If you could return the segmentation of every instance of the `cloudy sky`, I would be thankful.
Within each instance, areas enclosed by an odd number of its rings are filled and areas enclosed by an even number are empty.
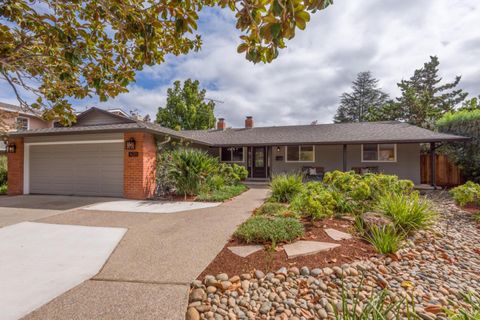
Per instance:
[[[130,92],[101,104],[94,99],[74,102],[77,109],[81,110],[87,106],[121,107],[127,110],[137,109],[143,114],[155,115],[157,108],[165,103],[167,89],[175,80],[198,79],[208,92],[206,96],[225,102],[217,104],[215,112],[217,117],[225,117],[230,126],[241,126],[246,115],[253,115],[257,125],[306,124],[316,120],[320,123],[327,123],[332,121],[341,93],[349,90],[350,84],[358,72],[369,70],[380,80],[380,86],[393,97],[398,94],[396,83],[403,78],[407,78],[432,55],[439,56],[441,75],[450,82],[456,74],[462,76],[461,87],[476,96],[480,93],[480,2],[476,0],[336,0],[334,5],[323,11],[314,14],[305,31],[297,32],[296,38],[287,43],[288,48],[280,52],[279,58],[270,64],[252,64],[236,52],[239,33],[236,29],[233,15],[227,11],[211,10],[202,11],[199,31],[203,38],[203,47],[200,52],[181,57],[169,57],[165,64],[148,68],[137,74],[137,82],[129,87]],[[15,102],[13,95],[4,88],[0,92],[0,100]]]

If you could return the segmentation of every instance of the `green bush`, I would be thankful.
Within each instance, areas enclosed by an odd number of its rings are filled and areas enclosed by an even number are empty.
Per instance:
[[[330,192],[324,187],[322,183],[316,182],[308,182],[299,194],[295,196],[291,202],[290,208],[294,211],[297,212],[303,216],[311,218],[312,220],[332,216],[336,205],[336,201]]]
[[[5,185],[6,185],[7,181],[7,157],[5,156],[0,155],[0,186]]]
[[[428,200],[420,198],[417,192],[408,195],[393,193],[389,193],[380,198],[376,207],[378,211],[379,211],[390,217],[393,221],[395,226],[400,230],[403,230],[406,234],[414,230],[427,228],[432,224],[436,216],[435,212],[431,208],[431,206]]]
[[[237,184],[233,185],[224,185],[216,189],[212,190],[208,190],[200,191],[196,199],[197,201],[214,202],[221,202],[230,199],[239,195],[244,192],[248,189],[245,185],[241,184]]]
[[[7,184],[2,184],[4,185],[0,185],[0,195],[7,194],[8,188]]]
[[[223,178],[226,184],[235,184],[246,179],[248,175],[248,170],[243,166],[241,166],[237,164],[233,164],[221,163],[219,169],[219,173]]]
[[[446,113],[437,123],[437,127],[440,132],[465,136],[471,138],[471,140],[464,142],[451,142],[440,149],[447,154],[449,158],[453,160],[461,169],[464,176],[469,180],[480,183],[480,109],[476,110],[466,110]]]
[[[171,160],[168,173],[175,185],[178,194],[189,195],[197,195],[206,185],[207,178],[216,172],[218,169],[219,164],[217,159],[200,150],[194,149],[178,149],[171,152]]]
[[[303,187],[303,178],[301,174],[281,174],[274,176],[270,184],[271,190],[272,191],[271,198],[273,200],[276,202],[280,202],[285,203],[290,202],[296,195],[302,191]]]
[[[373,200],[378,199],[388,193],[409,194],[414,191],[414,183],[409,180],[400,180],[397,176],[393,175],[379,174],[368,173],[363,176],[363,181],[368,184],[371,190],[371,196]]]
[[[401,243],[404,238],[404,234],[400,233],[393,227],[385,226],[381,227],[375,226],[371,226],[368,232],[364,235],[365,239],[373,245],[378,252],[384,254],[395,253],[400,247]]]
[[[262,205],[262,206],[258,208],[255,212],[256,215],[264,216],[277,217],[294,217],[295,215],[294,213],[287,208],[287,206],[281,203],[271,202],[267,202]]]
[[[296,218],[271,218],[263,216],[253,216],[246,221],[236,230],[235,234],[238,238],[247,243],[271,244],[274,246],[281,242],[291,242],[304,234],[304,227]]]
[[[475,183],[470,180],[463,185],[453,188],[450,192],[453,198],[458,205],[463,206],[470,204],[480,204],[480,184]]]

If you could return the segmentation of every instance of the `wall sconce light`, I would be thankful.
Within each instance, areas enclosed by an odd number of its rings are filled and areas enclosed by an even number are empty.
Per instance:
[[[276,152],[280,152],[280,146],[277,146],[276,150],[278,151]]]
[[[10,153],[15,153],[16,151],[16,147],[15,143],[11,143],[9,144],[8,144],[7,148],[7,152]]]
[[[125,141],[125,149],[128,150],[135,150],[136,148],[136,142],[134,138],[132,136],[129,140]]]

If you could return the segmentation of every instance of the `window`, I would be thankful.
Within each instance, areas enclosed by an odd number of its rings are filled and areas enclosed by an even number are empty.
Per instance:
[[[312,145],[302,145],[300,146],[287,146],[286,149],[286,162],[313,162],[315,161],[314,152],[314,146]]]
[[[18,130],[28,130],[29,128],[29,119],[27,118],[21,117],[17,117],[16,122],[17,131]]]
[[[244,148],[242,147],[223,147],[225,148],[221,148],[221,160],[225,162],[244,162]]]
[[[396,144],[362,144],[362,162],[396,162]]]

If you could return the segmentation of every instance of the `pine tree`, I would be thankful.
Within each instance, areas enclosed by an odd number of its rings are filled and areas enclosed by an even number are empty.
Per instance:
[[[370,113],[374,113],[376,109],[380,108],[388,100],[388,95],[378,88],[378,80],[373,77],[369,71],[365,72],[358,73],[356,80],[352,81],[352,92],[350,93],[345,92],[341,96],[340,105],[334,118],[334,123],[353,122],[360,122],[369,121]]]
[[[456,89],[462,77],[457,76],[453,82],[441,84],[442,79],[439,75],[439,59],[435,56],[431,56],[430,61],[425,63],[423,67],[414,71],[414,75],[408,80],[403,80],[397,84],[401,91],[401,96],[396,101],[391,104],[383,106],[376,114],[373,120],[398,120],[429,129],[435,129],[435,122],[447,112],[455,110],[453,109],[464,100],[468,94],[461,89]]]

